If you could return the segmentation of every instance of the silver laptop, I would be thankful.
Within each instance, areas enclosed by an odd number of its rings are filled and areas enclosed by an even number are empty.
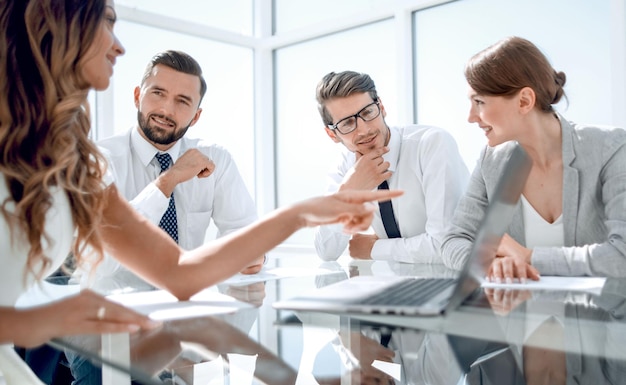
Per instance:
[[[455,278],[439,278],[358,276],[310,291],[294,298],[275,302],[272,306],[277,309],[318,311],[336,313],[431,315],[438,315],[455,308],[480,287],[480,280],[484,278],[495,255],[500,239],[511,220],[531,167],[531,160],[523,149],[515,142],[515,147],[506,163],[483,219],[469,255],[459,275]]]

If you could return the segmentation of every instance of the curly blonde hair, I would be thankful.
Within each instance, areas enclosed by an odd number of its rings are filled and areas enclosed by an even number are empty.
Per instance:
[[[52,203],[51,188],[55,186],[65,191],[71,205],[76,235],[71,251],[79,262],[89,244],[98,262],[102,258],[103,242],[99,230],[104,204],[104,190],[103,177],[105,160],[88,136],[90,128],[89,107],[87,100],[89,86],[82,76],[82,60],[91,44],[104,17],[105,0],[31,0],[3,1],[0,10],[0,108],[0,171],[4,176],[11,196],[0,204],[0,211],[11,228],[12,240],[17,235],[30,246],[25,274],[30,272],[40,278],[52,262],[43,250],[42,241],[53,242],[45,233],[45,216]]]

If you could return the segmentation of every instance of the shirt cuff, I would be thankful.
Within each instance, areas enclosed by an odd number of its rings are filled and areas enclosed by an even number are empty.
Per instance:
[[[394,260],[391,254],[391,252],[393,245],[393,240],[389,239],[379,239],[375,242],[371,252],[371,257],[373,260],[390,261]]]
[[[141,214],[153,223],[158,224],[161,218],[167,209],[170,198],[166,197],[163,193],[154,183],[150,183],[129,203]]]
[[[344,230],[343,232],[344,227],[343,224],[339,223],[335,223],[335,224],[324,225],[327,229],[334,233],[344,234]]]

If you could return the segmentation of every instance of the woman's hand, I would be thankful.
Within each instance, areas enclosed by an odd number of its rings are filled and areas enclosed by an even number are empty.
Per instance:
[[[233,297],[238,300],[248,303],[256,307],[260,307],[263,303],[264,299],[266,295],[265,286],[265,282],[256,282],[246,285],[228,285],[223,291],[226,294]],[[222,290],[220,287],[220,292]]]
[[[351,190],[345,190],[330,195],[314,198],[301,202],[301,217],[304,222],[304,226],[311,227],[321,225],[336,223],[342,223],[344,226],[344,232],[351,234],[366,230],[370,226],[375,209],[374,205],[367,203],[373,201],[384,201],[402,195],[404,191],[398,190],[379,190],[373,191]]]
[[[501,315],[506,315],[518,306],[532,297],[532,294],[530,290],[505,289],[501,288],[485,288],[484,291],[486,297],[494,313]]]
[[[15,319],[12,323],[15,328],[15,333],[12,341],[15,345],[28,348],[40,345],[55,337],[84,334],[131,333],[143,329],[147,330],[159,327],[161,324],[124,306],[108,300],[102,296],[90,290],[83,290],[77,295],[70,297],[37,308],[13,310]]]
[[[533,280],[539,280],[540,276],[539,271],[531,265],[531,257],[532,251],[524,247],[517,242],[508,234],[504,234],[498,247],[497,252],[497,257],[492,263],[489,270],[487,278],[492,281],[497,282],[501,282],[512,283],[514,278],[518,278],[523,283],[529,278]]]

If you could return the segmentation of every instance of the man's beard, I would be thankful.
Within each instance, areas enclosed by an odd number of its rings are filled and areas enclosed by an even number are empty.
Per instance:
[[[162,145],[168,145],[174,143],[184,136],[190,126],[191,125],[178,129],[175,128],[172,132],[163,132],[163,129],[159,128],[151,127],[149,123],[149,118],[153,116],[171,123],[176,127],[176,122],[162,115],[152,114],[145,119],[141,111],[137,111],[137,117],[139,126],[147,139],[154,143]]]

